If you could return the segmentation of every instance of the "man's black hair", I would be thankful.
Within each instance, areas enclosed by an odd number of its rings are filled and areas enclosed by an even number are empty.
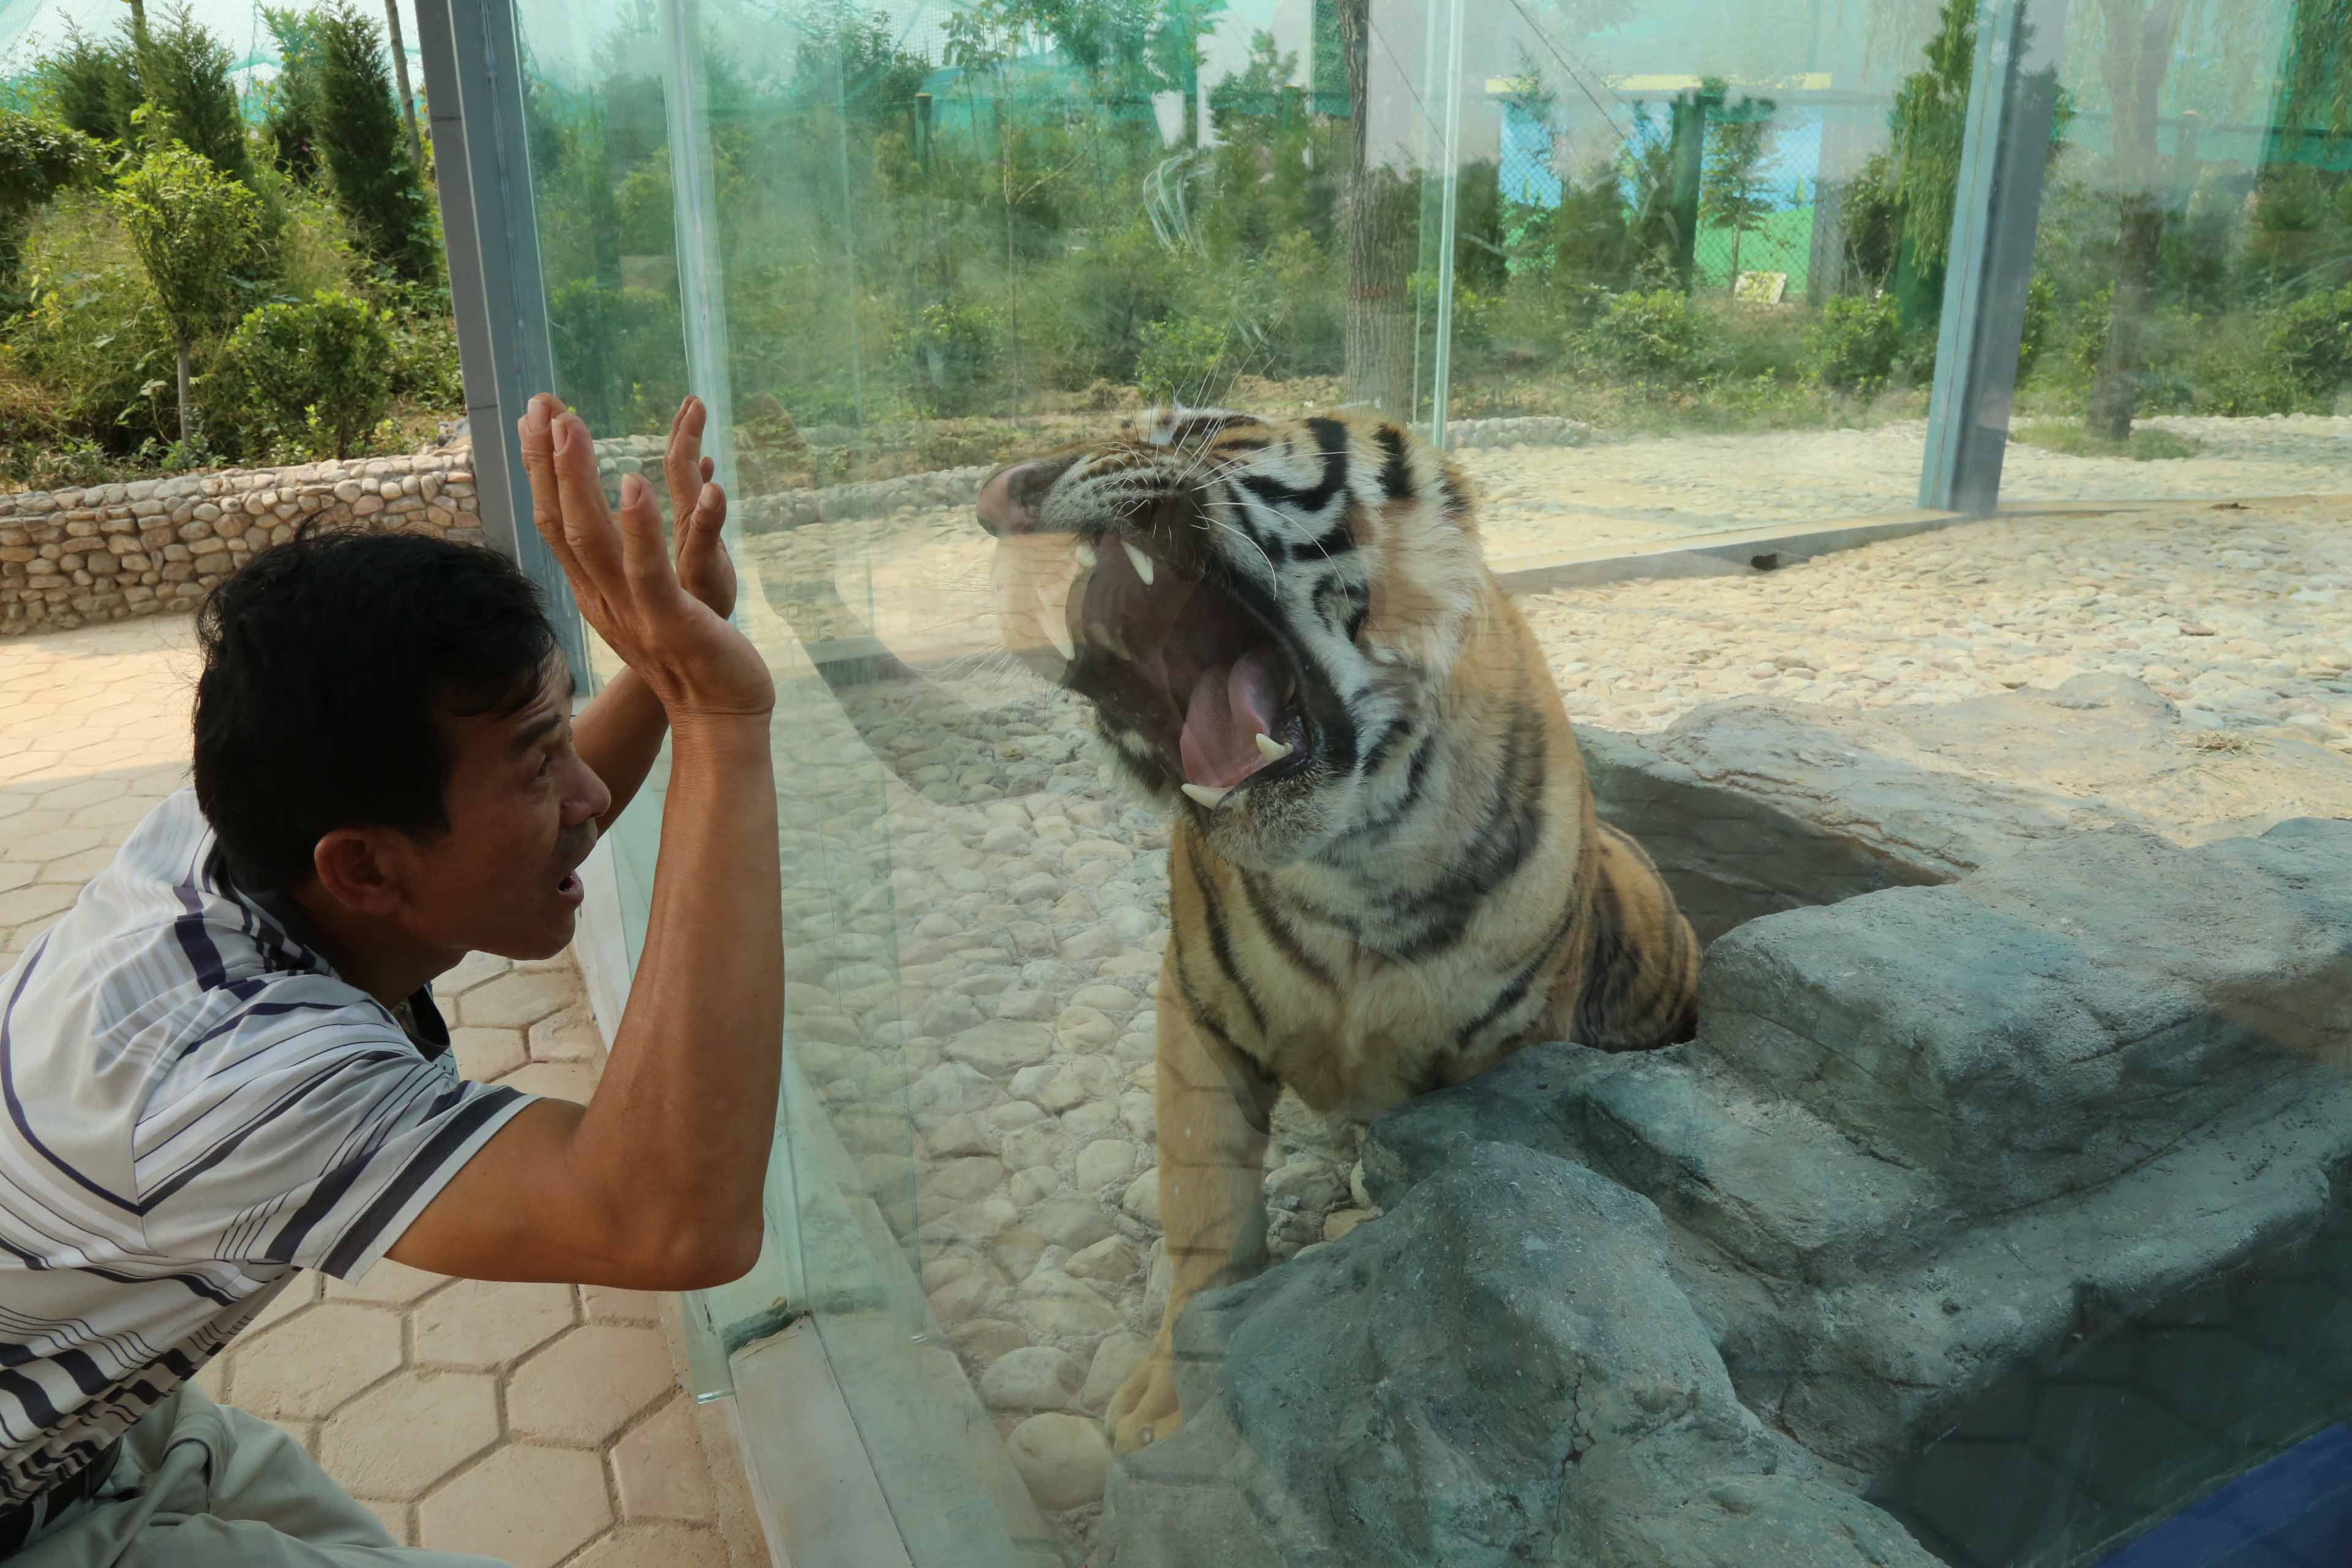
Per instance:
[[[299,887],[313,876],[313,847],[338,827],[389,826],[426,839],[448,827],[444,798],[456,760],[436,715],[512,714],[528,706],[541,689],[556,642],[538,589],[509,559],[489,550],[419,534],[316,529],[263,551],[209,594],[196,617],[204,664],[194,710],[194,780],[199,804],[237,877],[268,891]]]

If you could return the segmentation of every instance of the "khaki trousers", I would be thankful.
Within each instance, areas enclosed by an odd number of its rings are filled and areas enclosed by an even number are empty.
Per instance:
[[[399,1547],[373,1514],[331,1480],[288,1433],[258,1418],[219,1405],[193,1385],[184,1385],[124,1435],[121,1458],[96,1496],[69,1504],[57,1520],[42,1523],[8,1568],[505,1568],[494,1559]]]

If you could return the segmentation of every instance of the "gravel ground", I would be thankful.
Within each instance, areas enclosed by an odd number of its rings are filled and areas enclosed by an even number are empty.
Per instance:
[[[1077,703],[982,661],[946,682],[856,687],[836,700],[812,679],[786,696],[786,868],[795,1049],[883,1211],[915,1243],[932,1313],[949,1334],[1042,1503],[1095,1497],[1108,1455],[1095,1421],[1154,1326],[1165,1289],[1153,1170],[1151,987],[1166,931],[1166,826],[1111,787]],[[2003,520],[1904,539],[1757,574],[1618,584],[1522,600],[1579,722],[1644,731],[1706,700],[1764,696],[1843,709],[1940,702],[2104,670],[2142,678],[2213,731],[2294,737],[2352,752],[2352,540],[2343,503],[2199,504],[2129,513]],[[968,513],[855,524],[882,559],[872,578],[835,575],[893,644],[975,644],[985,636],[985,548],[971,545]],[[1290,1255],[1366,1217],[1348,1135],[1294,1114],[1282,1122],[1267,1184],[1276,1255]],[[2230,459],[2279,490],[2320,489],[2322,445],[2352,421],[2249,421],[2268,457]],[[835,545],[809,529],[752,542],[761,584],[805,639],[824,620],[785,578]],[[1481,452],[1490,495],[1538,483],[1541,464],[1631,460],[1634,443],[1557,453]],[[1860,509],[1863,480],[1807,469],[1820,483],[1804,517]],[[1049,1514],[1075,1553],[1090,1543],[1097,1507],[1086,1501]],[[1691,478],[1693,507],[1726,500],[1735,479]],[[1864,454],[1916,437],[1849,432]],[[2084,461],[2032,454],[2018,471]],[[1746,520],[1773,515],[1743,486]]]

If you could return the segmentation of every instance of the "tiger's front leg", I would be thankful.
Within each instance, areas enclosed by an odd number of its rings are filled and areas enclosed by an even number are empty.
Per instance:
[[[1151,1350],[1113,1397],[1108,1414],[1116,1451],[1125,1454],[1173,1433],[1182,1421],[1173,1379],[1172,1327],[1187,1301],[1199,1291],[1248,1278],[1263,1265],[1265,1225],[1260,1195],[1271,1110],[1280,1086],[1238,1050],[1195,1022],[1174,978],[1172,951],[1158,987],[1155,1116],[1158,1136],[1160,1204],[1172,1288]]]

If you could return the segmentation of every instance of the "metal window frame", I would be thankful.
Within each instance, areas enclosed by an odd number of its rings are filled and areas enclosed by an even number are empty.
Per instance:
[[[1987,516],[1996,510],[2017,379],[2017,369],[2067,21],[2066,0],[1982,0],[1978,11],[1977,36],[1919,490],[1919,505],[1927,509]]]
[[[582,693],[593,690],[583,630],[565,577],[534,527],[516,426],[533,393],[553,389],[553,368],[523,112],[519,34],[512,0],[415,0],[452,298],[483,529],[488,542],[517,562],[543,592],[559,647]]]

